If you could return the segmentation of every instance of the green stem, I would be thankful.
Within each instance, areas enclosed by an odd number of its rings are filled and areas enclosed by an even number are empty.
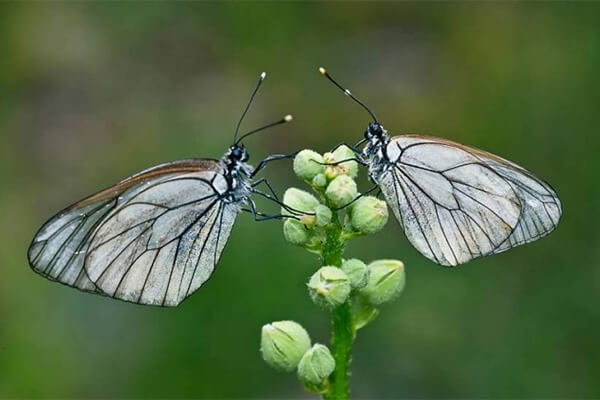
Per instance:
[[[349,381],[349,371],[354,335],[354,331],[351,310],[349,301],[347,301],[332,312],[332,326],[331,351],[336,363],[335,369],[330,378],[330,384],[327,392],[322,395],[326,399],[349,399],[350,394]],[[324,265],[341,266],[344,247],[344,241],[342,237],[342,227],[337,213],[334,213],[331,228],[328,229],[325,244],[323,250],[323,261]]]
[[[333,311],[332,319],[332,327],[331,350],[336,363],[336,367],[330,378],[330,385],[328,393],[324,397],[327,399],[349,399],[350,395],[349,380],[349,371],[354,335],[350,305],[348,301]]]

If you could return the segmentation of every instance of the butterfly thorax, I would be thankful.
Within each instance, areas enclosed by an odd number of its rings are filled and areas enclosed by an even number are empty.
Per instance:
[[[222,200],[228,203],[239,203],[245,201],[249,196],[252,190],[250,178],[253,168],[246,162],[249,158],[247,150],[243,147],[236,145],[232,145],[224,156],[221,161],[223,172],[227,185],[227,190],[221,194]]]
[[[369,167],[369,178],[375,183],[379,183],[379,177],[390,168],[392,164],[387,154],[387,149],[390,139],[386,131],[381,124],[374,122],[375,123],[370,123],[364,135],[367,143],[362,152],[363,159]]]

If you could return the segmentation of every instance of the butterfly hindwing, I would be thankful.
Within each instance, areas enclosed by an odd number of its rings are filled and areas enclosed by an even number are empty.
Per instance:
[[[441,265],[454,266],[485,255],[494,254],[537,239],[549,233],[557,226],[561,213],[561,204],[555,192],[549,185],[517,165],[494,155],[443,139],[419,135],[404,135],[393,137],[387,147],[387,154],[392,164],[379,178],[381,189],[411,243],[426,257]]]

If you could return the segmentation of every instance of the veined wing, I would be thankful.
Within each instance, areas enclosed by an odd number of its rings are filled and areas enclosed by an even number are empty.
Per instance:
[[[190,159],[159,165],[134,175],[67,208],[49,220],[36,234],[28,252],[29,263],[35,271],[50,279],[87,291],[94,292],[135,303],[174,306],[196,290],[211,274],[227,239],[237,213],[236,206],[220,201],[219,196],[227,187],[216,160]]]
[[[394,165],[380,177],[380,185],[395,215],[401,224],[409,240],[424,256],[441,265],[454,266],[478,257],[498,253],[524,243],[533,241],[549,233],[557,227],[562,211],[561,204],[555,191],[546,183],[518,165],[492,154],[447,140],[424,135],[403,135],[392,138],[387,148],[388,156]]]

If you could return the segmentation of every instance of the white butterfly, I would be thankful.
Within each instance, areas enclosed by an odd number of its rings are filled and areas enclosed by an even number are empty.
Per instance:
[[[370,179],[378,185],[411,244],[426,257],[438,264],[446,266],[455,266],[479,257],[498,253],[545,236],[557,227],[562,211],[560,200],[551,186],[520,166],[493,154],[444,139],[423,135],[403,135],[390,137],[371,110],[329,76],[324,68],[320,68],[320,72],[345,93],[368,111],[374,121],[368,125],[364,139],[358,144],[367,143],[362,150],[354,148],[357,160],[368,167]]]
[[[281,120],[245,134],[231,146],[221,160],[205,159],[192,159],[176,161],[156,166],[129,177],[68,207],[47,221],[36,234],[28,250],[28,260],[33,270],[47,278],[88,292],[92,292],[135,303],[165,306],[176,306],[209,279],[218,261],[242,205],[248,205],[255,218],[260,219],[250,195],[256,193],[279,203],[273,191],[273,197],[256,189],[257,184],[267,183],[263,178],[252,183],[252,179],[269,161],[290,157],[285,155],[274,155],[266,158],[254,169],[246,162],[249,157],[247,150],[239,143],[244,137],[268,127],[292,120],[289,115]],[[236,138],[240,124],[265,76],[263,72],[237,127]],[[262,219],[276,218],[281,216],[267,217]]]

